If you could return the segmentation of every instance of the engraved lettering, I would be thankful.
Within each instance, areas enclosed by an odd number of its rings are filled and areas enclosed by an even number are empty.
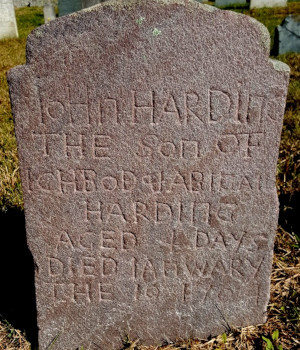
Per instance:
[[[228,116],[231,104],[231,101],[228,93],[223,91],[217,90],[210,90],[209,95],[210,93],[210,121],[213,122],[218,122],[222,121],[223,118],[228,118]]]
[[[172,219],[173,215],[173,209],[170,204],[156,202],[155,205],[155,221],[156,223],[164,221],[169,221]]]
[[[90,109],[89,94],[88,87],[84,84],[80,84],[71,84],[68,89],[69,90],[70,106],[70,123],[73,125],[87,125],[90,121]]]
[[[184,283],[183,286],[183,302],[191,302],[192,300],[192,285],[189,283]]]
[[[196,241],[196,247],[199,248],[205,247],[209,244],[210,240],[208,234],[209,233],[198,231],[197,230]]]
[[[175,158],[176,158],[176,147],[174,143],[172,142],[164,142],[160,144],[159,149],[160,154],[166,157]]]
[[[59,151],[58,150],[63,147],[63,136],[59,134],[55,133],[33,133],[32,135],[35,141],[36,148],[40,150],[45,157],[50,156],[55,156],[57,155]]]
[[[90,232],[86,232],[81,234],[80,233],[79,240],[79,248],[83,249],[87,249],[91,251],[93,250],[94,244],[93,245],[94,239],[94,234]]]
[[[99,301],[113,301],[114,299],[114,288],[113,284],[107,283],[99,283],[98,287],[99,289]]]
[[[93,202],[95,201],[87,201],[89,202],[85,202],[85,221],[91,221],[102,222],[102,211],[101,206],[102,208],[102,203],[99,201]]]
[[[131,232],[124,232],[122,233],[123,239],[122,238],[123,249],[126,250],[131,250],[136,247],[137,242],[137,238],[135,234]]]
[[[154,282],[152,281],[156,280],[156,271],[153,264],[151,260],[148,260],[145,265],[142,276],[143,276],[143,280],[146,282]]]
[[[198,192],[202,190],[203,190],[203,183],[204,177],[203,173],[196,171],[194,171],[190,173],[190,180],[191,188],[192,192]]]
[[[111,191],[115,190],[117,188],[118,184],[117,179],[111,176],[108,176],[101,179],[101,183],[104,190]]]
[[[131,171],[123,171],[122,169],[121,176],[121,189],[125,191],[131,191],[135,186],[137,182],[137,180],[135,174]]]
[[[102,231],[102,247],[104,248],[113,249],[117,249],[118,245],[118,241],[117,234],[115,231]]]
[[[106,216],[106,222],[117,220],[121,222],[126,222],[126,219],[121,207],[119,203],[112,203],[108,209],[108,212]]]
[[[93,135],[93,157],[97,159],[97,158],[101,158],[108,159],[111,157],[111,149],[110,151],[111,144],[111,140],[110,136],[104,135],[98,134],[100,135]]]
[[[117,273],[117,265],[118,265],[116,260],[110,257],[104,257],[100,260],[102,260],[102,276],[112,278],[110,277],[115,277]]]
[[[174,278],[178,277],[178,269],[177,262],[173,261],[164,261],[163,263],[164,267],[163,265],[164,276],[170,278]]]
[[[96,259],[92,257],[83,257],[82,260],[83,275],[88,276],[96,276]]]
[[[64,266],[63,262],[59,259],[54,257],[50,257],[49,259],[48,257],[48,270],[49,276],[60,276],[62,275],[64,270]]]
[[[66,155],[68,158],[79,159],[83,158],[84,151],[83,146],[83,135],[81,134],[65,134],[65,140],[64,138],[65,144],[65,149]]]
[[[73,283],[72,286],[73,287],[72,294],[72,298],[75,303],[81,303],[86,304],[91,302],[91,287],[89,283],[80,284],[76,283]]]
[[[61,249],[69,249],[73,250],[74,248],[74,244],[70,236],[66,231],[62,231],[60,234],[58,242],[55,249],[57,251]]]
[[[245,158],[250,158],[254,156],[254,155],[258,156],[263,150],[264,144],[264,133],[259,132],[257,133],[248,133],[232,134],[222,135],[217,143],[217,147],[222,153],[231,154],[237,153],[239,151],[241,155]]]
[[[154,283],[155,284],[146,284],[148,285],[142,284],[137,284],[135,288],[135,298],[136,300],[145,299],[158,299],[159,297],[160,292],[158,284]]]
[[[225,197],[220,199],[220,203],[218,211],[217,210],[217,215],[218,219],[219,219],[226,222],[233,222],[235,213],[237,209],[237,203],[235,199],[231,199]]]
[[[59,177],[53,172],[46,172],[48,173],[43,173],[38,175],[37,182],[38,185],[40,189],[41,189],[45,192],[59,191],[60,189],[59,187],[60,181]]]
[[[147,213],[147,207],[144,203],[140,202],[136,202],[135,204],[134,202],[134,223],[138,223],[141,220],[150,221],[149,217],[148,217],[144,214]]]
[[[195,92],[191,92],[189,93],[185,93],[184,95],[185,115],[184,124],[192,124],[192,120],[196,120],[198,122],[204,123],[204,116],[199,116],[199,95]]]
[[[188,140],[183,140],[181,141],[181,145],[182,155],[181,153],[182,158],[187,159],[195,159],[199,157],[199,143],[198,141]]]
[[[81,170],[75,170],[67,170],[66,171],[60,170],[58,171],[59,175],[60,183],[60,189],[62,193],[70,193],[68,194],[79,192],[92,192],[96,190],[96,186],[95,181],[96,173],[92,170],[87,169]]]
[[[171,190],[179,188],[179,189],[183,189],[185,192],[189,192],[190,188],[190,186],[186,181],[185,177],[179,172],[176,172],[172,182],[171,185]]]
[[[160,192],[162,192],[162,187],[164,179],[164,173],[163,171],[158,173],[150,175],[146,175],[142,177],[142,182],[150,188],[153,193]]]
[[[169,93],[167,98],[164,104],[162,109],[163,109],[162,113],[161,118],[169,118],[168,120],[178,124],[181,124],[180,112],[178,107],[176,103],[175,96],[170,93]]]
[[[64,104],[59,101],[50,101],[49,100],[48,105],[46,108],[46,112],[49,117],[54,119],[58,119],[63,116],[63,115],[65,111]]]
[[[136,92],[138,91],[132,91],[132,119],[133,123],[143,123],[141,124],[150,123],[154,123],[154,92],[152,91],[143,91]]]

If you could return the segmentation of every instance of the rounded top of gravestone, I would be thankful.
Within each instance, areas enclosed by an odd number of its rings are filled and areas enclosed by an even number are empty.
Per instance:
[[[193,30],[197,31],[197,26],[200,28],[199,22],[196,26],[191,23],[189,16],[193,17],[193,21],[200,20],[206,18],[201,30],[205,30],[205,26],[208,28],[215,24],[216,26],[216,32],[211,39],[212,45],[219,37],[224,36],[231,40],[235,29],[244,27],[243,31],[247,32],[247,35],[241,36],[241,39],[235,38],[240,47],[250,45],[255,46],[255,51],[260,47],[262,52],[266,58],[269,56],[270,46],[270,37],[267,29],[259,22],[248,16],[229,11],[224,11],[208,5],[202,4],[193,0],[134,0],[120,1],[106,1],[91,7],[60,18],[53,23],[42,26],[36,29],[29,35],[27,43],[27,62],[30,63],[32,58],[39,59],[41,53],[45,50],[52,51],[51,47],[66,46],[75,41],[83,46],[88,43],[81,40],[85,33],[97,32],[102,23],[115,28],[121,28],[125,23],[124,15],[128,10],[133,14],[131,17],[132,40],[153,40],[155,33],[154,28],[147,39],[145,28],[155,24],[159,25],[163,28],[165,24],[171,24],[168,22],[173,22],[173,28],[182,32],[182,40],[187,40],[186,34],[193,35]],[[155,8],[160,8],[160,13],[156,21],[154,16]],[[155,35],[160,39],[165,36],[162,31],[162,35]],[[141,10],[141,19],[133,17],[138,15]],[[112,23],[117,20],[120,23]],[[239,36],[238,30],[235,35]],[[164,15],[168,18],[163,19]],[[126,25],[129,26],[128,20]],[[165,7],[165,11],[161,10]]]

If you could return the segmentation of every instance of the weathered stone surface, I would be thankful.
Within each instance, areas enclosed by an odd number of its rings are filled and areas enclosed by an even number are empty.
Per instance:
[[[44,17],[44,21],[45,23],[49,23],[52,20],[56,19],[56,17],[55,10],[53,5],[48,3],[48,4],[45,5],[43,9]]]
[[[80,10],[82,9],[82,0],[58,0],[58,8],[59,16],[63,16]]]
[[[276,28],[274,44],[275,48],[276,54],[283,54],[289,52],[300,52],[300,16],[290,15],[286,18],[285,18],[281,25]]]
[[[287,6],[287,0],[251,0],[250,3],[250,9],[255,8],[272,7],[282,7]]]
[[[25,206],[28,243],[36,263],[36,287],[40,349],[44,349],[57,336],[53,349],[74,349],[80,346],[90,349],[107,349],[120,347],[124,335],[152,344],[178,337],[205,336],[225,331],[224,317],[230,325],[242,326],[264,322],[269,293],[273,245],[278,213],[278,202],[275,185],[275,173],[289,73],[288,67],[280,62],[269,60],[269,35],[265,27],[249,17],[186,0],[107,2],[78,13],[58,19],[37,29],[27,39],[27,65],[12,69],[8,76],[17,136]]]
[[[15,14],[14,6],[12,0],[0,0],[0,39],[18,37],[18,32]]]
[[[218,6],[237,5],[235,4],[246,4],[247,2],[247,0],[215,0],[215,5]]]

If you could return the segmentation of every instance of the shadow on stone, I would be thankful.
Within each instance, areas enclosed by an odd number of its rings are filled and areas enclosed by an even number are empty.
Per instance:
[[[6,213],[0,212],[0,274],[1,278],[0,299],[0,312],[1,316],[18,329],[25,331],[27,338],[31,343],[34,349],[37,345],[37,319],[35,298],[34,275],[34,265],[32,256],[27,246],[26,240],[25,221],[24,213],[21,211],[10,209]]]

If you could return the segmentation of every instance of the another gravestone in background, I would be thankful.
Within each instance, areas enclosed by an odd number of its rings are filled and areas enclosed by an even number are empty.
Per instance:
[[[59,16],[63,16],[80,10],[82,9],[82,0],[58,0],[58,8]]]
[[[267,29],[249,17],[186,0],[141,0],[120,2],[107,2],[70,16],[63,17],[37,29],[27,39],[27,65],[12,69],[8,76],[15,120],[24,197],[28,243],[36,265],[36,287],[40,349],[44,349],[55,339],[52,349],[73,349],[83,347],[89,349],[121,347],[122,337],[138,338],[146,344],[193,336],[201,337],[224,332],[224,317],[230,325],[241,326],[264,322],[269,295],[273,245],[278,215],[278,202],[275,184],[275,174],[289,72],[285,64],[269,59],[270,40]]]
[[[18,32],[15,14],[14,6],[12,0],[0,0],[0,39],[18,37]]]
[[[300,16],[289,15],[287,18],[285,18],[281,25],[276,27],[274,45],[275,55],[283,54],[289,52],[300,52]]]
[[[255,8],[272,7],[282,7],[287,6],[287,0],[251,0],[250,3],[250,9]]]
[[[246,4],[247,2],[247,0],[215,0],[215,6],[224,6],[231,5],[242,4]]]
[[[91,6],[93,6],[97,4],[106,1],[104,0],[82,0],[82,8],[87,8]]]
[[[52,20],[56,19],[56,17],[55,10],[53,5],[48,3],[48,4],[45,5],[43,9],[44,17],[44,21],[45,23],[49,23]]]

